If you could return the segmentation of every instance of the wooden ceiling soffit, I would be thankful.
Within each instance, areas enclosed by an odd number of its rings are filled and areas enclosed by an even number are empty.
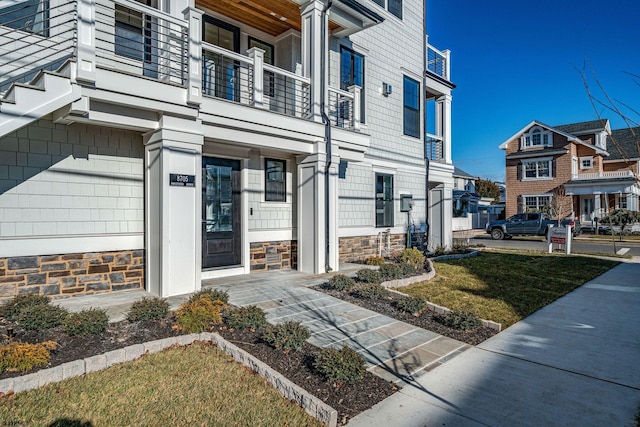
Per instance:
[[[196,5],[210,10],[264,32],[273,36],[277,36],[288,30],[293,29],[297,31],[301,31],[301,23],[300,8],[299,4],[291,0],[197,0]],[[330,32],[340,27],[334,23],[330,22],[329,26]]]

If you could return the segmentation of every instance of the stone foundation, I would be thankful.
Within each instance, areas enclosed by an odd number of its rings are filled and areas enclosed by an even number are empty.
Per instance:
[[[406,247],[406,234],[391,234],[387,242],[387,236],[383,234],[380,238],[380,243],[378,235],[369,236],[347,237],[341,237],[339,240],[339,258],[341,262],[362,262],[372,256],[378,256],[380,253],[380,249],[382,249],[382,256],[388,256],[395,252],[404,250]]]
[[[144,288],[144,271],[145,265],[144,250],[109,252],[35,256],[0,258],[0,300],[10,298],[14,296],[31,293],[55,297],[70,296],[122,290]]]
[[[254,242],[250,244],[250,271],[262,271],[286,269],[297,269],[297,241],[288,241]]]

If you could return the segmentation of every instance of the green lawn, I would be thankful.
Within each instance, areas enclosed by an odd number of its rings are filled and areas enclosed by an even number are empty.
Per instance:
[[[506,328],[586,282],[598,276],[618,264],[618,262],[593,258],[522,251],[496,251],[494,252],[482,252],[476,257],[438,262],[434,262],[436,276],[432,281],[418,283],[401,289],[402,292],[421,297],[433,303],[453,309],[471,310],[482,318],[501,323]]]
[[[136,361],[115,366],[109,369],[0,399],[0,425],[116,426],[322,426],[319,422],[308,415],[300,408],[283,397],[262,378],[240,365],[215,346],[197,343],[191,346],[171,349],[145,357]]]

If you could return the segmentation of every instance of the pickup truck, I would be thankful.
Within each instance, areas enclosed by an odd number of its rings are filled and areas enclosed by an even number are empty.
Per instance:
[[[542,236],[546,235],[550,225],[558,227],[558,220],[551,220],[548,215],[543,213],[521,213],[507,218],[509,219],[490,222],[486,224],[486,232],[495,240],[509,239],[515,235],[535,235]],[[579,221],[568,219],[559,221],[561,226],[570,226],[574,237],[580,233],[581,227]]]

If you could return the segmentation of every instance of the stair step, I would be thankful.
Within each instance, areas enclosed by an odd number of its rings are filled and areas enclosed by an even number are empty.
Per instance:
[[[40,91],[44,92],[46,88],[24,83],[14,83],[5,94],[1,101],[3,103],[9,103],[16,104],[15,94],[18,89],[21,88]]]

